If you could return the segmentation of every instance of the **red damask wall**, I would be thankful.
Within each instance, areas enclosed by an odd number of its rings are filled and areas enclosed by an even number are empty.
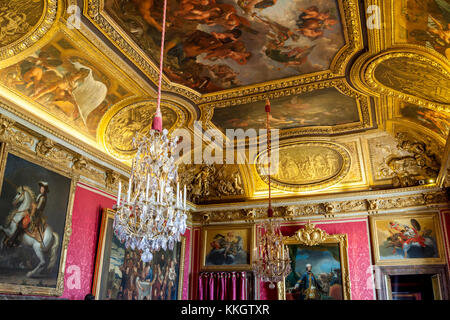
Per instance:
[[[343,233],[348,235],[348,258],[351,286],[351,298],[354,300],[374,300],[374,288],[373,276],[371,266],[372,265],[368,222],[368,218],[357,218],[359,219],[331,220],[310,221],[318,227],[330,234],[339,234]],[[193,261],[191,277],[192,286],[191,297],[197,299],[198,285],[197,281],[200,259],[201,237],[199,228],[192,229],[193,239]],[[260,290],[260,300],[277,300],[278,296],[277,289],[270,289],[266,283],[261,283]],[[286,236],[291,236],[297,230],[305,224],[305,222],[297,222],[282,225],[282,233]]]
[[[85,185],[79,184],[76,190],[72,216],[72,234],[69,243],[68,248],[64,282],[65,288],[62,298],[71,299],[84,299],[86,294],[91,293],[99,231],[101,220],[101,216],[103,208],[112,208],[116,200],[113,196]],[[190,255],[191,231],[187,230],[185,236],[186,239],[183,290],[182,298],[187,300],[189,287]]]
[[[310,221],[317,227],[323,229],[329,234],[347,234],[348,244],[348,258],[351,288],[351,300],[374,300],[373,279],[371,268],[371,257],[368,221],[366,218],[359,219],[324,221]],[[267,284],[261,282],[260,293],[261,300],[272,299],[277,299],[277,290],[268,288]],[[287,224],[282,225],[282,232],[284,236],[290,236],[306,223],[302,222],[303,223]]]
[[[100,191],[81,184],[79,184],[76,190],[72,215],[72,234],[69,241],[65,272],[64,291],[63,298],[72,299],[84,299],[86,294],[91,293],[91,289],[95,265],[96,251],[99,233],[99,228],[101,221],[101,216],[103,208],[112,208],[115,202],[112,196]]]

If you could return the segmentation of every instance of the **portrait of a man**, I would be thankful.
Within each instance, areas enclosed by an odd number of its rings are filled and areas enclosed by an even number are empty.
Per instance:
[[[13,154],[9,153],[7,157],[0,198],[0,283],[45,287],[56,287],[67,213],[71,188],[71,179],[56,172],[47,169]]]
[[[288,245],[291,262],[291,273],[285,278],[286,300],[343,300],[342,268],[340,260],[339,244],[311,246],[297,245]]]

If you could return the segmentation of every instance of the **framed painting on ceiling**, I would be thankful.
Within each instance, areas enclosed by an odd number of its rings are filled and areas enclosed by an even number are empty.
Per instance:
[[[292,237],[288,237],[284,239],[284,243],[289,251],[289,255],[291,262],[291,272],[284,280],[278,283],[278,292],[279,300],[350,300],[350,284],[348,267],[347,248],[347,234],[339,234],[329,235],[324,231],[308,223],[305,227],[297,231]]]
[[[255,225],[232,225],[230,226],[213,226],[205,227],[202,231],[201,266],[201,270],[251,270],[253,261],[253,249],[255,246]]]
[[[440,264],[445,263],[445,259],[442,241],[442,236],[440,230],[439,217],[437,213],[426,213],[422,214],[404,214],[388,216],[378,216],[370,218],[372,245],[375,264],[382,265],[401,265],[424,264]]]
[[[2,144],[1,151],[1,176],[2,180],[0,199],[0,292],[5,293],[32,295],[61,296],[64,289],[64,274],[68,243],[71,231],[71,222],[73,201],[77,178],[71,176],[70,172],[61,168],[56,164],[19,150],[8,144]]]
[[[115,211],[106,208],[103,212],[98,244],[92,293],[97,300],[181,300],[182,289],[183,285],[185,242],[185,237],[181,236],[181,242],[176,243],[173,250],[161,250],[154,253],[152,261],[148,263],[142,262],[139,250],[126,249],[114,233],[113,226]]]

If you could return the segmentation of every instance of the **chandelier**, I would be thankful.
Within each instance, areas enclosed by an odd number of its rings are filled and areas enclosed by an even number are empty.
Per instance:
[[[165,0],[161,46],[158,94],[156,113],[153,119],[152,128],[147,135],[137,134],[133,139],[133,148],[138,150],[132,162],[132,167],[128,187],[126,199],[121,200],[121,183],[119,183],[117,202],[117,209],[114,221],[114,231],[118,239],[128,248],[133,250],[137,249],[142,251],[141,258],[143,262],[150,262],[153,257],[153,253],[161,249],[173,249],[175,242],[180,242],[180,236],[185,233],[187,216],[186,211],[186,185],[182,193],[179,186],[177,165],[174,156],[174,150],[178,141],[178,137],[170,138],[166,129],[162,130],[162,117],[160,109],[161,97],[161,90],[167,0]]]
[[[264,221],[262,225],[264,232],[264,234],[261,229],[258,238],[258,242],[257,249],[258,257],[253,264],[253,270],[257,276],[259,276],[263,282],[270,282],[269,287],[271,289],[275,288],[275,283],[283,281],[284,277],[288,276],[291,270],[290,263],[289,254],[287,246],[283,245],[283,237],[281,231],[280,224],[273,220],[273,210],[271,204],[271,154],[270,141],[271,143],[270,128],[270,103],[267,99],[265,108],[267,116],[266,124],[267,128],[267,146],[268,162],[269,194],[268,220]]]

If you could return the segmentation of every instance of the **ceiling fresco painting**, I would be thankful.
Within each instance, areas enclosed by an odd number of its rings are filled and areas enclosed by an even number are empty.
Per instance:
[[[271,116],[271,127],[278,129],[286,129],[310,126],[331,126],[352,123],[360,121],[358,106],[355,99],[344,95],[334,88],[326,88],[301,95],[297,95],[280,98],[272,101]],[[251,128],[256,129],[261,129],[265,128],[266,115],[264,107],[266,101],[261,101],[253,103],[223,108],[216,108],[212,120],[215,125],[223,131],[227,129],[236,129],[240,128],[247,129]]]
[[[440,168],[437,161],[423,171],[417,159],[426,158],[428,150],[440,155],[450,154],[450,144],[446,144],[450,130],[450,4],[449,0],[388,0],[384,1],[334,0],[168,0],[168,6],[161,107],[165,129],[187,128],[192,133],[194,121],[202,120],[204,130],[217,128],[223,133],[228,129],[266,129],[265,100],[271,101],[271,128],[280,129],[280,169],[273,177],[274,196],[278,198],[303,196],[307,193],[326,194],[418,185],[420,179],[437,179]],[[0,110],[34,124],[45,132],[51,132],[68,143],[119,168],[128,168],[135,153],[131,138],[150,129],[155,109],[161,34],[163,0],[0,0]],[[261,151],[243,164],[198,165],[185,169],[184,176],[194,203],[205,205],[267,198],[268,190],[267,178],[258,160],[265,156]],[[382,27],[370,30],[366,9],[371,4],[380,5]],[[80,29],[70,29],[68,6],[77,4],[83,16]],[[398,139],[398,135],[408,134],[408,139]],[[419,146],[412,151],[407,146]],[[442,167],[441,177],[447,168]]]
[[[165,49],[165,74],[173,81],[184,85],[200,92],[206,93],[243,86],[320,71],[328,70],[334,57],[345,44],[338,3],[333,0],[281,0],[277,1],[210,0],[168,0],[168,16]],[[154,62],[159,60],[161,33],[162,10],[161,0],[106,0],[104,6],[106,11]]]
[[[64,36],[64,33],[59,33],[52,42],[37,51],[22,61],[0,71],[0,80],[2,85],[8,88],[34,100],[42,108],[71,126],[94,138],[96,134],[97,127],[102,116],[112,105],[133,93],[120,83],[118,78],[104,71],[105,67],[96,62],[81,48]]]
[[[450,117],[447,113],[442,113],[419,106],[412,104],[407,103],[403,103],[399,108],[399,116],[423,126],[435,132],[442,137],[446,139],[450,131]]]
[[[450,2],[447,0],[405,0],[399,1],[395,0],[393,3],[394,7],[395,39],[395,43],[403,43],[416,44],[432,48],[450,60]]]

